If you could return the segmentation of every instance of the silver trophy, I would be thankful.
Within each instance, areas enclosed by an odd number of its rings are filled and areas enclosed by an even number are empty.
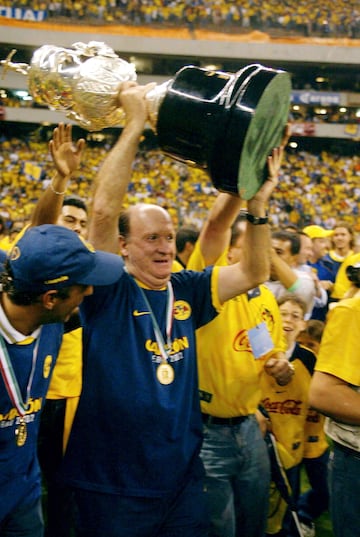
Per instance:
[[[93,41],[86,44],[81,42],[74,43],[71,48],[66,48],[49,45],[45,45],[36,50],[32,57],[30,65],[23,63],[13,63],[11,59],[17,50],[12,50],[8,57],[1,61],[5,71],[9,68],[28,77],[28,84],[29,92],[36,103],[47,106],[51,109],[64,112],[67,117],[89,131],[98,131],[108,127],[120,127],[125,119],[122,109],[118,107],[117,98],[120,87],[123,82],[131,80],[135,81],[137,77],[134,65],[118,57],[114,51],[104,43]]]
[[[288,117],[291,89],[290,75],[284,71],[265,67],[259,64],[252,64],[235,73],[209,70],[193,66],[182,67],[172,79],[151,89],[146,96],[150,124],[157,136],[160,149],[168,155],[183,162],[207,170],[215,187],[223,191],[239,195],[244,199],[252,197],[260,187],[267,175],[266,160],[272,149],[280,144]],[[5,71],[9,68],[27,76],[29,92],[37,103],[65,113],[67,117],[89,131],[98,131],[105,128],[123,126],[125,113],[118,106],[118,96],[122,83],[137,78],[134,66],[122,59],[105,43],[93,41],[86,44],[78,42],[67,48],[45,45],[35,51],[29,64],[11,62],[16,49],[12,51],[6,59],[1,61]]]

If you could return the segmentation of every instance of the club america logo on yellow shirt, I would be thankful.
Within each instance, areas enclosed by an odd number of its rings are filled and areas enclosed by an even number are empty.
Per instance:
[[[179,301],[175,301],[173,311],[175,320],[187,320],[191,315],[191,308],[189,304],[187,302],[182,300],[177,300]]]

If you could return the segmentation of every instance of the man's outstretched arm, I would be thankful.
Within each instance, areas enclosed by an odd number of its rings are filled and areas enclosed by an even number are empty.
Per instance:
[[[268,223],[257,225],[250,220],[247,225],[244,237],[244,245],[242,251],[242,258],[240,262],[229,266],[220,268],[219,277],[219,297],[222,302],[247,291],[266,281],[269,277],[270,271],[270,231]],[[269,177],[255,195],[247,203],[247,209],[249,214],[256,218],[266,218],[269,200],[273,191],[276,187],[278,183],[278,174],[284,151],[284,146],[273,149],[272,155],[268,157],[268,161]]]
[[[125,112],[126,122],[119,138],[105,159],[96,177],[89,234],[89,239],[95,248],[115,253],[119,251],[119,242],[118,221],[132,172],[132,165],[138,149],[138,145],[148,116],[145,98],[146,93],[155,85],[151,83],[145,86],[140,86],[133,82],[124,82],[119,93],[119,104]]]
[[[45,224],[52,224],[56,223],[61,212],[64,197],[68,183],[74,171],[79,167],[85,146],[85,140],[81,138],[75,144],[72,140],[72,126],[61,123],[53,130],[53,136],[49,143],[49,148],[55,168],[54,174],[49,185],[37,202],[31,221],[31,226],[35,226]]]

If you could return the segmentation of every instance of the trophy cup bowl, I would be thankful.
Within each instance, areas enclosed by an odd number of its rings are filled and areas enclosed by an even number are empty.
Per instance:
[[[179,70],[172,79],[150,90],[146,96],[150,124],[157,136],[160,149],[166,154],[189,165],[202,168],[207,171],[214,185],[218,190],[241,196],[245,200],[252,198],[267,177],[267,159],[273,148],[280,145],[288,119],[291,91],[290,77],[287,72],[252,63],[235,73],[204,69],[190,65]],[[120,127],[124,122],[124,113],[118,106],[117,98],[123,82],[137,78],[134,66],[118,57],[116,53],[104,43],[94,41],[87,44],[75,42],[70,49],[46,45],[36,50],[29,65],[11,63],[13,52],[2,62],[4,69],[10,68],[28,76],[29,91],[36,102],[64,112],[71,119],[89,131],[98,131],[108,127]]]
[[[157,123],[157,132],[159,145],[163,152],[186,163],[207,169],[213,183],[218,190],[240,195],[245,200],[250,199],[262,185],[267,175],[267,158],[273,148],[280,145],[288,119],[291,90],[290,76],[286,72],[268,68],[258,64],[252,64],[234,74],[218,71],[212,71],[190,66],[182,68],[169,85],[159,111]]]
[[[11,51],[7,58],[1,61],[5,71],[9,68],[27,76],[29,92],[36,103],[47,106],[51,109],[64,112],[67,117],[88,131],[99,131],[105,128],[120,126],[124,121],[124,113],[118,106],[118,94],[121,84],[125,81],[136,80],[137,76],[133,65],[118,57],[112,49],[102,42],[91,41],[87,44],[79,42],[73,44],[71,48],[66,48],[49,45],[44,45],[35,51],[29,65],[23,63],[17,64],[10,61],[16,50]]]

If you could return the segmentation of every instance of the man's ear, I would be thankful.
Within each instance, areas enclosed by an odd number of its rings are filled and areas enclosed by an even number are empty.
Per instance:
[[[128,253],[127,248],[127,244],[126,237],[123,235],[119,235],[119,253],[124,257],[126,257]]]
[[[54,307],[58,298],[58,292],[55,290],[50,290],[45,292],[45,293],[41,295],[41,300],[44,307],[49,310],[52,310]]]

